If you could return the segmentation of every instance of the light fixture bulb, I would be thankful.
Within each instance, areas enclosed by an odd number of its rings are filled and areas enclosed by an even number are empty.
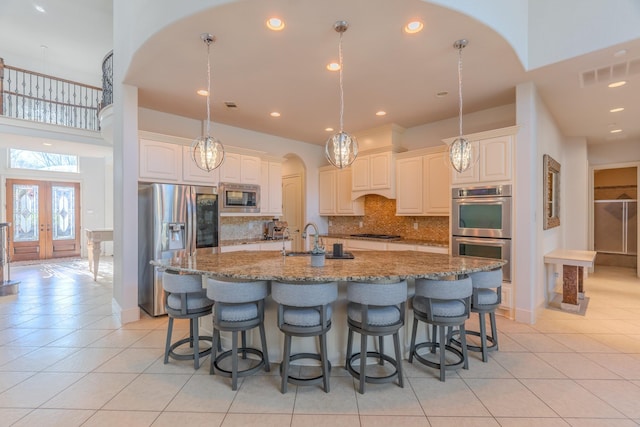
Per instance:
[[[417,21],[412,21],[408,23],[405,25],[404,30],[407,34],[414,34],[419,32],[424,28],[424,24],[420,21],[415,20]]]
[[[284,29],[285,25],[283,20],[281,19],[276,17],[272,17],[266,21],[266,24],[269,29],[273,31],[280,31]]]
[[[338,48],[339,52],[339,77],[340,99],[340,128],[339,132],[332,135],[325,143],[325,154],[329,162],[334,166],[341,169],[349,166],[356,159],[358,152],[358,146],[356,138],[343,130],[344,101],[343,80],[343,69],[342,38],[343,34],[348,28],[348,21],[337,21],[334,25],[334,30],[340,34],[339,44]]]
[[[210,135],[210,108],[211,84],[210,44],[216,41],[214,36],[208,33],[204,33],[199,36],[207,46],[207,86],[206,93],[198,91],[200,95],[206,95],[206,102],[207,106],[206,115],[206,131],[205,135],[198,137],[193,141],[191,146],[192,158],[197,167],[208,172],[213,170],[220,166],[224,160],[224,148],[219,139]]]

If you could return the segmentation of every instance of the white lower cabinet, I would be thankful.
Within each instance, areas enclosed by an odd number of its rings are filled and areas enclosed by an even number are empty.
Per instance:
[[[383,242],[366,240],[357,240],[347,239],[346,244],[348,250],[386,250],[387,243]]]

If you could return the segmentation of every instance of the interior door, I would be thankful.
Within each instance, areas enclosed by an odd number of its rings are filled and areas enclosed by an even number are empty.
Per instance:
[[[7,199],[7,217],[11,223],[11,235],[9,246],[12,261],[37,260],[64,257],[80,256],[80,223],[78,215],[80,211],[80,200],[79,183],[38,181],[32,180],[7,179],[6,189]]]
[[[283,177],[282,182],[283,206],[283,220],[287,221],[292,242],[292,251],[303,251],[303,245],[300,232],[303,226],[303,211],[302,188],[302,178],[299,174]]]

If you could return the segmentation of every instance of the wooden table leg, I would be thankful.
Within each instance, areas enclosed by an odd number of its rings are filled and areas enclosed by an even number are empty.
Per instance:
[[[94,276],[94,281],[97,281],[97,276],[99,268],[99,260],[101,249],[100,241],[94,241],[88,245],[88,250],[90,262],[90,271],[92,271]]]

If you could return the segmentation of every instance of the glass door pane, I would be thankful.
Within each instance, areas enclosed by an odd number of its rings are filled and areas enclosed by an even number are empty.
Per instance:
[[[39,205],[38,201],[39,195],[39,189],[38,185],[26,185],[14,184],[13,187],[13,242],[29,242],[38,241],[40,237],[39,232]]]
[[[53,240],[71,240],[75,239],[76,222],[75,213],[75,187],[53,185],[51,191],[52,208],[53,236]]]

